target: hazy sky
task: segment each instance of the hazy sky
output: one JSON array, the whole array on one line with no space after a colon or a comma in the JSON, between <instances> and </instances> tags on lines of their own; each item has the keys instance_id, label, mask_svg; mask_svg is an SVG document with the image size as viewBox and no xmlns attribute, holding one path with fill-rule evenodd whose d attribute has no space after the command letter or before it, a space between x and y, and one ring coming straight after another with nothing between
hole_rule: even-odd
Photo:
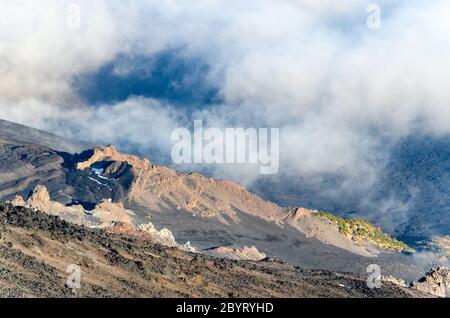
<instances>
[{"instance_id":1,"label":"hazy sky","mask_svg":"<svg viewBox=\"0 0 450 318\"><path fill-rule=\"evenodd\" d=\"M218 127L278 127L281 132L281 162L279 178L288 181L302 177L312 181L325 174L336 174L353 181L341 187L370 186L388 155L389 144L405 136L419 133L448 134L450 129L450 18L450 2L446 0L413 1L409 0L364 1L268 0L123 1L0 0L0 117L14 121L95 142L117 144L122 147L170 163L171 132L175 127L192 125L193 119L207 119L210 125ZM261 176L249 167L218 166L208 171L216 176L232 178L251 186ZM381 9L381 29L368 28L369 3L376 3Z\"/></svg>"}]
</instances>

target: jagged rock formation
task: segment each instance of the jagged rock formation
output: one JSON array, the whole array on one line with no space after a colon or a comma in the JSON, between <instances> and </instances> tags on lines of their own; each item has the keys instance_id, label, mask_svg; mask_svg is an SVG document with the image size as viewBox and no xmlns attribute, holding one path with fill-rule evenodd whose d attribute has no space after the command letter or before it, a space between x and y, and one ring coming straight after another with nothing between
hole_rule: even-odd
<instances>
[{"instance_id":1,"label":"jagged rock formation","mask_svg":"<svg viewBox=\"0 0 450 318\"><path fill-rule=\"evenodd\" d=\"M38 185L26 202L20 196L16 196L11 203L16 206L30 207L36 210L44 211L48 214L61 217L64 220L80 225L100 227L105 227L109 226L114 222L121 222L131 224L133 212L124 208L123 204L119 203L113 203L108 200L104 200L95 206L95 208L91 211L87 211L80 205L66 206L58 202L52 201L46 187L41 185Z\"/></svg>"},{"instance_id":2,"label":"jagged rock formation","mask_svg":"<svg viewBox=\"0 0 450 318\"><path fill-rule=\"evenodd\" d=\"M109 233L118 235L126 237L130 237L139 239L144 240L151 240L151 236L147 233L138 229L135 228L132 224L120 222L115 222L110 226L105 228L105 231Z\"/></svg>"},{"instance_id":3,"label":"jagged rock formation","mask_svg":"<svg viewBox=\"0 0 450 318\"><path fill-rule=\"evenodd\" d=\"M165 247L147 240L131 239L99 229L90 229L65 222L58 217L22 207L15 207L11 204L0 203L0 297L202 297L391 297L427 297L427 294L412 289L402 288L390 283L384 283L381 289L371 289L367 287L366 278L354 274L298 269L286 263L265 261L259 262L237 261L215 258L207 255L188 253L176 248ZM67 283L69 273L65 272L70 264L79 266L82 276L80 289L71 289Z\"/></svg>"},{"instance_id":4,"label":"jagged rock formation","mask_svg":"<svg viewBox=\"0 0 450 318\"><path fill-rule=\"evenodd\" d=\"M209 254L214 256L227 258L228 259L237 260L260 261L266 258L267 256L266 254L262 253L254 246L251 247L245 246L241 249L237 248L225 247L221 247L211 250Z\"/></svg>"},{"instance_id":5,"label":"jagged rock formation","mask_svg":"<svg viewBox=\"0 0 450 318\"><path fill-rule=\"evenodd\" d=\"M240 220L235 211L240 211L272 221L283 216L283 210L274 204L263 200L247 191L244 187L230 181L209 179L199 174L184 174L166 167L151 164L149 160L120 153L112 145L104 148L98 147L83 156L90 156L85 160L77 163L77 169L85 170L96 164L103 164L104 173L105 177L119 178L129 172L133 176L131 184L127 190L126 198L128 202L145 207L153 211L163 211L169 209L183 210L206 218L210 217L219 219L222 223L229 224L224 215L237 222Z\"/></svg>"},{"instance_id":6,"label":"jagged rock formation","mask_svg":"<svg viewBox=\"0 0 450 318\"><path fill-rule=\"evenodd\" d=\"M196 251L189 242L180 245L176 241L171 231L165 228L159 231L154 227L153 223L141 224L136 229L132 221L133 212L125 208L122 203L113 203L109 200L104 200L95 206L95 209L91 211L85 211L81 205L69 206L65 206L57 202L52 201L48 192L45 186L38 185L26 202L19 195L11 202L14 206L31 208L35 210L44 211L51 215L58 216L62 219L75 224L96 228L107 228L107 232L145 239L170 247L177 247L189 251Z\"/></svg>"},{"instance_id":7,"label":"jagged rock formation","mask_svg":"<svg viewBox=\"0 0 450 318\"><path fill-rule=\"evenodd\" d=\"M13 200L12 199L11 204L13 204L15 206L21 207L25 207L27 203L26 202L22 197L17 195L18 196L15 196Z\"/></svg>"},{"instance_id":8,"label":"jagged rock formation","mask_svg":"<svg viewBox=\"0 0 450 318\"><path fill-rule=\"evenodd\" d=\"M109 200L103 200L97 204L92 212L92 216L96 217L102 222L101 226L108 226L114 222L119 222L123 223L132 224L132 219L134 212L125 208L122 203L113 203Z\"/></svg>"},{"instance_id":9,"label":"jagged rock formation","mask_svg":"<svg viewBox=\"0 0 450 318\"><path fill-rule=\"evenodd\" d=\"M167 246L177 246L177 243L171 231L165 228L159 231L156 229L152 223L148 223L146 224L142 224L137 228L141 231L148 234L152 237L153 237L160 243Z\"/></svg>"},{"instance_id":10,"label":"jagged rock formation","mask_svg":"<svg viewBox=\"0 0 450 318\"><path fill-rule=\"evenodd\" d=\"M146 240L150 241L166 246L171 247L175 247L182 250L190 252L198 252L198 250L191 246L192 245L188 242L184 244L178 244L175 239L173 235L169 230L165 228L159 231L156 229L152 223L142 224L137 227L129 223L119 222L113 222L113 225L106 228L105 229L108 233L120 235L126 237L136 238L142 240Z\"/></svg>"},{"instance_id":11,"label":"jagged rock formation","mask_svg":"<svg viewBox=\"0 0 450 318\"><path fill-rule=\"evenodd\" d=\"M392 276L382 276L381 279L384 282L388 282L399 286L408 288L426 293L435 296L443 298L446 297L450 297L450 271L445 268L432 269L432 270L425 274L425 276L416 281L409 283L401 279L396 278Z\"/></svg>"},{"instance_id":12,"label":"jagged rock formation","mask_svg":"<svg viewBox=\"0 0 450 318\"><path fill-rule=\"evenodd\" d=\"M381 279L384 282L389 282L399 286L407 288L408 287L410 287L410 284L403 280L392 276L382 276Z\"/></svg>"},{"instance_id":13,"label":"jagged rock formation","mask_svg":"<svg viewBox=\"0 0 450 318\"><path fill-rule=\"evenodd\" d=\"M78 162L76 166L78 170L84 170L89 168L95 163L101 161L108 161L125 162L131 165L134 169L139 170L150 170L152 167L152 165L148 159L141 158L133 155L127 155L120 152L112 145L105 147L95 147L91 150L92 154L86 161Z\"/></svg>"},{"instance_id":14,"label":"jagged rock formation","mask_svg":"<svg viewBox=\"0 0 450 318\"><path fill-rule=\"evenodd\" d=\"M411 284L411 288L440 297L450 297L450 271L445 268L436 268L438 269L433 269L429 272L422 278L418 281Z\"/></svg>"},{"instance_id":15,"label":"jagged rock formation","mask_svg":"<svg viewBox=\"0 0 450 318\"><path fill-rule=\"evenodd\" d=\"M26 202L26 205L35 209L35 210L46 211L49 215L59 216L63 219L70 222L77 224L81 224L86 225L91 223L86 219L86 214L82 206L74 206L68 207L58 202L52 201L46 187L39 184L34 190L32 194ZM24 201L19 198L16 198L16 202Z\"/></svg>"}]
</instances>

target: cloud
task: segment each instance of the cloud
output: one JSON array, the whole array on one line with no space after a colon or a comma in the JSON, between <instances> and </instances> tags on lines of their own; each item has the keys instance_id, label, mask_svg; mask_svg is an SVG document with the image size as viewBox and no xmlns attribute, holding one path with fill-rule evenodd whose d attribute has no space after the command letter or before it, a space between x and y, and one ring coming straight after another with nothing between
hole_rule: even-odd
<instances>
[{"instance_id":1,"label":"cloud","mask_svg":"<svg viewBox=\"0 0 450 318\"><path fill-rule=\"evenodd\" d=\"M114 36L116 26L111 17L105 11L105 1L98 1L89 4L90 10L82 10L82 16L83 28L81 32L68 27L68 19L70 18L69 1L54 1L46 0L38 2L23 0L12 2L3 1L0 19L2 25L0 33L0 94L4 100L16 101L20 99L29 98L52 99L71 96L71 78L76 74L87 71L100 65L113 57L118 48ZM81 1L80 5L87 7L88 1Z\"/></svg>"},{"instance_id":2,"label":"cloud","mask_svg":"<svg viewBox=\"0 0 450 318\"><path fill-rule=\"evenodd\" d=\"M178 127L182 127L189 124L184 114L161 102L150 98L134 97L125 101L112 104L102 104L92 107L57 108L53 105L30 99L25 100L19 103L11 104L7 107L0 103L0 118L7 118L12 121L26 124L30 126L55 132L61 135L98 144L112 144L119 145L122 150L148 155L150 159L157 161L167 160L171 150L171 143L170 138L172 131Z\"/></svg>"},{"instance_id":3,"label":"cloud","mask_svg":"<svg viewBox=\"0 0 450 318\"><path fill-rule=\"evenodd\" d=\"M323 189L329 192L352 191L355 184L360 188L370 188L389 154L389 145L402 137L417 133L450 134L450 65L447 60L450 52L450 23L446 16L450 5L447 1L378 0L381 10L381 29L371 29L366 26L368 0L338 1L273 1L267 0L231 1L120 1L116 0L40 1L38 6L34 1L21 0L2 4L0 19L7 26L0 29L0 117L98 142L114 143L137 148L140 153L151 153L156 149L168 155L170 146L170 130L179 125L190 125L193 119L207 119L210 124L219 127L276 127L281 129L281 180L294 180L300 177L311 182L321 182L323 175L338 175L346 178L339 189ZM86 105L74 89L73 80L115 61L118 56L127 56L127 65L118 64L116 70L121 76L146 65L132 64L133 57L152 57L168 50L178 50L180 56L199 59L209 67L203 79L205 86L216 86L222 102L204 109L181 109L168 103L147 98L132 97L127 101L112 104ZM231 176L248 184L260 179L253 170L243 166L238 169L220 166L210 172L217 176ZM81 29L67 28L68 7L72 2L80 6Z\"/></svg>"}]
</instances>

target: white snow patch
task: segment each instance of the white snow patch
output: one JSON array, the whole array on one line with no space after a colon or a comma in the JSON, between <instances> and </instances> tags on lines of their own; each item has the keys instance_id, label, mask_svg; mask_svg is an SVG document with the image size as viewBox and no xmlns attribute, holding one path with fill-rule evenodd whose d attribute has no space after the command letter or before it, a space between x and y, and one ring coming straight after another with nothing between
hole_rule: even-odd
<instances>
[{"instance_id":1,"label":"white snow patch","mask_svg":"<svg viewBox=\"0 0 450 318\"><path fill-rule=\"evenodd\" d=\"M104 170L105 169L99 168L92 168L92 170L95 174L99 175L103 174Z\"/></svg>"},{"instance_id":2,"label":"white snow patch","mask_svg":"<svg viewBox=\"0 0 450 318\"><path fill-rule=\"evenodd\" d=\"M105 185L103 184L99 181L89 176L88 178L93 181L101 185Z\"/></svg>"},{"instance_id":3,"label":"white snow patch","mask_svg":"<svg viewBox=\"0 0 450 318\"><path fill-rule=\"evenodd\" d=\"M105 180L109 180L110 179L102 175L104 171L104 169L100 168L91 168L91 169L97 176L97 177Z\"/></svg>"},{"instance_id":4,"label":"white snow patch","mask_svg":"<svg viewBox=\"0 0 450 318\"><path fill-rule=\"evenodd\" d=\"M93 178L89 176L88 178L93 181L100 185L101 185L108 188L108 189L112 191L112 188L107 185L109 184L104 184L94 178Z\"/></svg>"}]
</instances>

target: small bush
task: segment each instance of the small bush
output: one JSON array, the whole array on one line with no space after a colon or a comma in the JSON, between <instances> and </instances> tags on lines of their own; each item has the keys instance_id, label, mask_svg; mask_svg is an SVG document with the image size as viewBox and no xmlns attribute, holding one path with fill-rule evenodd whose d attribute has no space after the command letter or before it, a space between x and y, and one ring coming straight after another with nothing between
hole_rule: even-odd
<instances>
[{"instance_id":1,"label":"small bush","mask_svg":"<svg viewBox=\"0 0 450 318\"><path fill-rule=\"evenodd\" d=\"M412 253L413 249L403 242L397 240L384 232L380 228L361 218L341 218L326 212L319 212L318 215L327 219L337 224L340 233L353 240L362 240L366 239L378 246L385 249L399 251L407 251Z\"/></svg>"}]
</instances>

